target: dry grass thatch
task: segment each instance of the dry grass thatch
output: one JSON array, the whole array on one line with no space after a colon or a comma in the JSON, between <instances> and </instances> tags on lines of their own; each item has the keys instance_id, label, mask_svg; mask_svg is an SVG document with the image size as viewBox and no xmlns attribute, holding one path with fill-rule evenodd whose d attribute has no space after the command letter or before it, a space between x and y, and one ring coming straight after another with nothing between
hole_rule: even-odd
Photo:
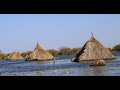
<instances>
[{"instance_id":1,"label":"dry grass thatch","mask_svg":"<svg viewBox=\"0 0 120 90\"><path fill-rule=\"evenodd\" d=\"M20 52L14 52L11 54L6 58L4 59L7 60L21 60L25 59L21 56Z\"/></svg>"},{"instance_id":2,"label":"dry grass thatch","mask_svg":"<svg viewBox=\"0 0 120 90\"><path fill-rule=\"evenodd\" d=\"M97 60L93 62L90 66L105 66L105 61L103 60Z\"/></svg>"},{"instance_id":3,"label":"dry grass thatch","mask_svg":"<svg viewBox=\"0 0 120 90\"><path fill-rule=\"evenodd\" d=\"M116 59L115 56L113 56L109 50L102 45L99 41L94 38L94 36L92 36L85 44L81 50L76 56L74 60L73 61L75 62L84 61L88 60L86 61L93 60L97 60L104 59L105 60Z\"/></svg>"},{"instance_id":4,"label":"dry grass thatch","mask_svg":"<svg viewBox=\"0 0 120 90\"><path fill-rule=\"evenodd\" d=\"M36 47L29 57L31 61L32 60L50 60L55 58L48 52L41 47L39 47L41 46L37 43Z\"/></svg>"},{"instance_id":5,"label":"dry grass thatch","mask_svg":"<svg viewBox=\"0 0 120 90\"><path fill-rule=\"evenodd\" d=\"M27 55L26 54L25 59L29 58L29 55Z\"/></svg>"}]
</instances>

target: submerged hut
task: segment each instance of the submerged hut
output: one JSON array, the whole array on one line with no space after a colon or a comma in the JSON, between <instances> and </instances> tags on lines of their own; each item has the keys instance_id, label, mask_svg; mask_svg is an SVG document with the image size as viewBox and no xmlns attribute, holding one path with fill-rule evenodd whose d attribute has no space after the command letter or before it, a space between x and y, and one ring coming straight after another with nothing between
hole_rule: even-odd
<instances>
[{"instance_id":1,"label":"submerged hut","mask_svg":"<svg viewBox=\"0 0 120 90\"><path fill-rule=\"evenodd\" d=\"M6 60L23 60L25 58L22 57L20 52L13 52L13 53L9 55L9 56L4 59Z\"/></svg>"},{"instance_id":2,"label":"submerged hut","mask_svg":"<svg viewBox=\"0 0 120 90\"><path fill-rule=\"evenodd\" d=\"M109 50L105 47L97 40L96 39L93 35L92 36L85 44L81 50L75 57L76 58L72 60L73 62L86 61L100 60L102 58L104 60L116 59L115 56L113 56Z\"/></svg>"},{"instance_id":3,"label":"submerged hut","mask_svg":"<svg viewBox=\"0 0 120 90\"><path fill-rule=\"evenodd\" d=\"M25 59L29 58L29 55L27 55L26 54Z\"/></svg>"},{"instance_id":4,"label":"submerged hut","mask_svg":"<svg viewBox=\"0 0 120 90\"><path fill-rule=\"evenodd\" d=\"M105 61L101 59L102 60L96 60L92 62L93 63L89 65L92 66L105 66Z\"/></svg>"},{"instance_id":5,"label":"submerged hut","mask_svg":"<svg viewBox=\"0 0 120 90\"><path fill-rule=\"evenodd\" d=\"M55 58L49 53L49 52L45 50L37 43L37 44L34 50L29 56L30 60L51 60Z\"/></svg>"},{"instance_id":6,"label":"submerged hut","mask_svg":"<svg viewBox=\"0 0 120 90\"><path fill-rule=\"evenodd\" d=\"M30 61L30 59L29 55L26 55L25 57L25 61Z\"/></svg>"}]
</instances>

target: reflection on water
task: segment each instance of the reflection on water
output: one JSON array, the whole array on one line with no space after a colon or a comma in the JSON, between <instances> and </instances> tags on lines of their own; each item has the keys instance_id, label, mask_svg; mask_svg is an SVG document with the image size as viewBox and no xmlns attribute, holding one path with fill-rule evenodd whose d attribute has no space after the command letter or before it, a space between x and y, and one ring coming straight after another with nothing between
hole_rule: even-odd
<instances>
[{"instance_id":1,"label":"reflection on water","mask_svg":"<svg viewBox=\"0 0 120 90\"><path fill-rule=\"evenodd\" d=\"M86 68L86 72L85 70L86 74L86 75L95 76L104 76L104 74L106 71L105 66L96 66L94 67Z\"/></svg>"},{"instance_id":2,"label":"reflection on water","mask_svg":"<svg viewBox=\"0 0 120 90\"><path fill-rule=\"evenodd\" d=\"M117 53L117 55L118 59L114 60L110 60L106 61L106 66L90 66L91 62L78 62L80 63L75 62L71 62L71 58L70 60L69 57L74 57L72 56L65 56L68 58L63 59L46 61L27 61L27 62L23 60L22 62L21 60L15 61L5 61L1 60L0 63L0 75L7 76L120 76L120 54Z\"/></svg>"},{"instance_id":3,"label":"reflection on water","mask_svg":"<svg viewBox=\"0 0 120 90\"><path fill-rule=\"evenodd\" d=\"M42 64L54 64L54 60L49 60L51 61L46 60L48 61L37 61L33 63Z\"/></svg>"}]
</instances>

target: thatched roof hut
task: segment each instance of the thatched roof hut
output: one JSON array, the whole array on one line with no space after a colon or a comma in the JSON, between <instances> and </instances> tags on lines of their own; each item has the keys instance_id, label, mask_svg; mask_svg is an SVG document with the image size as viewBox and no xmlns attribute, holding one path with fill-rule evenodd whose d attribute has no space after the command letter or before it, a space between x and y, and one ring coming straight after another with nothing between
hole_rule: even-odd
<instances>
[{"instance_id":1,"label":"thatched roof hut","mask_svg":"<svg viewBox=\"0 0 120 90\"><path fill-rule=\"evenodd\" d=\"M41 47L40 46L38 43L37 44L34 50L29 56L30 60L51 60L55 58L49 53L49 52L45 50Z\"/></svg>"},{"instance_id":2,"label":"thatched roof hut","mask_svg":"<svg viewBox=\"0 0 120 90\"><path fill-rule=\"evenodd\" d=\"M4 59L6 60L23 60L25 58L22 57L20 52L13 52L13 53L9 55L9 56Z\"/></svg>"},{"instance_id":3,"label":"thatched roof hut","mask_svg":"<svg viewBox=\"0 0 120 90\"><path fill-rule=\"evenodd\" d=\"M110 51L106 48L97 40L96 40L94 36L92 36L85 44L79 53L78 53L73 61L76 62L82 61L97 60L103 59L104 60L116 59L115 56L112 55Z\"/></svg>"},{"instance_id":4,"label":"thatched roof hut","mask_svg":"<svg viewBox=\"0 0 120 90\"><path fill-rule=\"evenodd\" d=\"M25 59L29 58L29 55L27 55L26 54Z\"/></svg>"}]
</instances>

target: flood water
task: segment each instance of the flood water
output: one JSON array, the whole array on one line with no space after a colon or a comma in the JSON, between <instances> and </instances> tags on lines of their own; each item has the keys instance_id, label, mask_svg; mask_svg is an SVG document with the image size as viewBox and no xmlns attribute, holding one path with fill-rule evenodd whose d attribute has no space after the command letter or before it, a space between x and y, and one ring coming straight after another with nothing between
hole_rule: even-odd
<instances>
[{"instance_id":1,"label":"flood water","mask_svg":"<svg viewBox=\"0 0 120 90\"><path fill-rule=\"evenodd\" d=\"M53 60L49 61L28 61L20 60L14 61L6 60L0 60L0 75L3 76L120 76L120 53L112 53L118 58L114 60L107 60L106 62L106 66L90 66L90 63L88 62L71 62L71 58L75 57L73 56L75 55L69 56L58 56L59 60L57 60L54 62Z\"/></svg>"}]
</instances>

